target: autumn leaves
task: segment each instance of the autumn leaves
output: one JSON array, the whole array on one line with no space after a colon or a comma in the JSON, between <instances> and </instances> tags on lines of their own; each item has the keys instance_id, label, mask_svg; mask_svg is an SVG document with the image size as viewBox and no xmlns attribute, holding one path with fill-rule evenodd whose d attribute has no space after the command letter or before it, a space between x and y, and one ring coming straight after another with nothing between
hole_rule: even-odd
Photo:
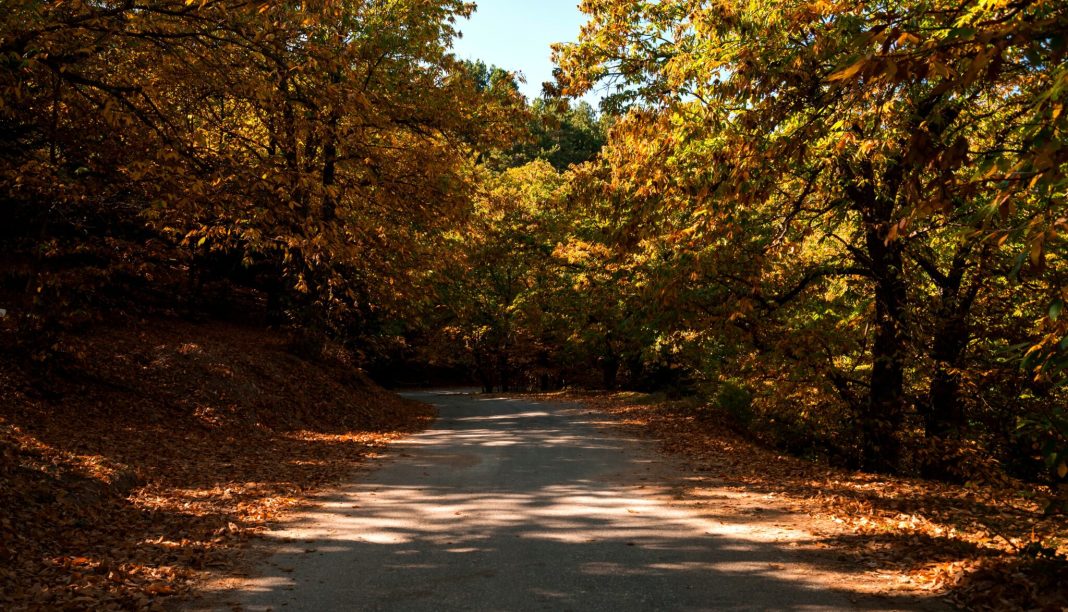
<instances>
[{"instance_id":1,"label":"autumn leaves","mask_svg":"<svg viewBox=\"0 0 1068 612\"><path fill-rule=\"evenodd\" d=\"M993 436L987 450L1037 476L1043 469L1009 447L1059 448L1045 477L1056 478L1068 431L1052 424L1050 405L1065 400L1053 385L1061 378L1063 244L1058 239L1065 181L1063 36L1068 13L1059 3L896 3L886 6L827 3L716 4L682 1L652 3L590 2L583 5L592 20L578 43L557 48L563 89L577 94L598 82L607 85L609 108L626 108L602 157L608 194L631 219L626 256L633 265L657 260L653 296L678 317L657 334L674 345L670 361L713 390L731 380L747 380L768 439L808 438L838 460L881 470L939 470L918 464L909 447L923 437L940 440ZM1015 430L1016 418L1039 415L1051 426L1021 435Z\"/></svg>"},{"instance_id":2,"label":"autumn leaves","mask_svg":"<svg viewBox=\"0 0 1068 612\"><path fill-rule=\"evenodd\" d=\"M457 23L472 7L460 2L377 2L290 6L232 2L46 3L21 0L3 19L1 180L13 223L4 247L33 263L4 307L35 358L63 351L52 331L101 316L127 296L174 295L195 304L221 282L258 291L269 320L315 337L342 338L372 361L397 352L468 363L489 387L552 386L574 383L678 388L715 398L725 384L745 387L762 436L875 470L940 471L911 450L935 440L976 439L1019 472L1056 478L1064 465L1065 433L1055 412L1065 354L1063 231L1065 8L1056 2L896 3L878 7L833 3L585 2L590 21L577 44L558 47L559 90L573 95L601 83L609 88L603 115L544 101L528 108L506 71L460 62L447 51Z\"/></svg>"}]
</instances>

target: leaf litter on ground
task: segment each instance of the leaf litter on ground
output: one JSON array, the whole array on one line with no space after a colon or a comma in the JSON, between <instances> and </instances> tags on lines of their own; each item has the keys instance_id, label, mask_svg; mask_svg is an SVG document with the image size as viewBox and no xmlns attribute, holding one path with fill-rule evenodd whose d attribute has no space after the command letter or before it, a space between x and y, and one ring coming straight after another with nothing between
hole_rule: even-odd
<instances>
[{"instance_id":1,"label":"leaf litter on ground","mask_svg":"<svg viewBox=\"0 0 1068 612\"><path fill-rule=\"evenodd\" d=\"M344 480L359 462L375 455L394 438L427 425L432 417L432 408L402 399L375 386L339 351L310 362L292 354L283 336L232 324L157 320L92 332L70 340L62 353L69 358L43 389L9 361L0 371L0 610L80 609L107 610L162 609L166 601L189 593L201 578L236 567L243 543L319 489Z\"/></svg>"},{"instance_id":2,"label":"leaf litter on ground","mask_svg":"<svg viewBox=\"0 0 1068 612\"><path fill-rule=\"evenodd\" d=\"M792 510L828 521L837 528L819 535L821 547L834 551L844 561L884 575L896 575L914 588L942 595L951 603L968 610L1035 610L1061 612L1068 610L1068 518L1043 513L1049 490L1000 475L988 484L957 485L923 479L873 474L832 467L780 453L736 431L712 411L696 409L692 403L633 393L567 392L536 395L551 400L577 401L609 417L612 425L656 441L663 450L681 457L696 476L686 496L700 497L702 487L725 486L774 498Z\"/></svg>"}]
</instances>

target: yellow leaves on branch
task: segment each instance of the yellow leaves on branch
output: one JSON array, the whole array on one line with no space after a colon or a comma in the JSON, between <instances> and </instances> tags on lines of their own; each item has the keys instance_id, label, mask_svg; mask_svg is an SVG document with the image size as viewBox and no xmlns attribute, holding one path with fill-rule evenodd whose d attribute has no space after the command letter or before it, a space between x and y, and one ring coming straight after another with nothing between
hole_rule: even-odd
<instances>
[{"instance_id":1,"label":"yellow leaves on branch","mask_svg":"<svg viewBox=\"0 0 1068 612\"><path fill-rule=\"evenodd\" d=\"M870 64L870 58L864 58L853 63L841 69L836 71L826 78L830 82L842 81L847 80L855 76Z\"/></svg>"}]
</instances>

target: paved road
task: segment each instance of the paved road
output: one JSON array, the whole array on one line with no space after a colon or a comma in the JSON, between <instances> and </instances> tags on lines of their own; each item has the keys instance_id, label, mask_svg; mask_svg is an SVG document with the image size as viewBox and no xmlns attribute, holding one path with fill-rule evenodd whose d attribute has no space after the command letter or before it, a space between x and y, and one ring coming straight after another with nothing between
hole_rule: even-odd
<instances>
[{"instance_id":1,"label":"paved road","mask_svg":"<svg viewBox=\"0 0 1068 612\"><path fill-rule=\"evenodd\" d=\"M247 610L611 610L839 610L860 607L868 609L909 609L908 601L851 597L847 588L831 588L836 578L847 587L849 578L798 560L783 537L772 537L672 502L666 485L684 475L645 444L589 422L590 415L576 406L430 391L412 396L439 406L441 417L434 428L393 447L378 469L322 499L322 506L303 515L284 531L272 533L278 544L255 578L227 597Z\"/></svg>"}]
</instances>

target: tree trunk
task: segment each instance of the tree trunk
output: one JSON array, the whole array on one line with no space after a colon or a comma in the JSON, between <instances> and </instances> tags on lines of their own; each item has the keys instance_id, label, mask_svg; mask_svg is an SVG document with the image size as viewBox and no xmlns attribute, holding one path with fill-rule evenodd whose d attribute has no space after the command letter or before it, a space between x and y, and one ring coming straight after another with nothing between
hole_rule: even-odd
<instances>
[{"instance_id":1,"label":"tree trunk","mask_svg":"<svg viewBox=\"0 0 1068 612\"><path fill-rule=\"evenodd\" d=\"M924 413L926 432L928 436L946 437L963 433L966 426L966 417L960 396L960 377L957 371L961 367L970 336L968 317L978 289L977 284L967 295L958 297L956 290L950 300L944 295L943 304L938 313L939 319L933 342L931 354L934 369Z\"/></svg>"},{"instance_id":2,"label":"tree trunk","mask_svg":"<svg viewBox=\"0 0 1068 612\"><path fill-rule=\"evenodd\" d=\"M475 364L475 368L476 374L481 384L483 393L492 393L494 390L494 383L491 368L487 366L485 357L482 351L476 348L473 353Z\"/></svg>"},{"instance_id":3,"label":"tree trunk","mask_svg":"<svg viewBox=\"0 0 1068 612\"><path fill-rule=\"evenodd\" d=\"M500 347L497 357L497 366L499 386L501 392L506 392L511 391L510 370L510 365L507 353L507 347Z\"/></svg>"},{"instance_id":4,"label":"tree trunk","mask_svg":"<svg viewBox=\"0 0 1068 612\"><path fill-rule=\"evenodd\" d=\"M919 406L927 435L944 438L962 433L967 422L960 396L961 377L955 372L961 367L970 334L968 319L971 309L980 289L980 283L974 281L970 288L962 293L963 281L974 245L969 243L963 243L958 246L948 272L942 273L937 267L933 259L919 254L914 255L917 264L924 269L940 291L939 304L934 314L934 328L930 356L933 366L932 376L926 400ZM985 256L985 250L979 259Z\"/></svg>"},{"instance_id":5,"label":"tree trunk","mask_svg":"<svg viewBox=\"0 0 1068 612\"><path fill-rule=\"evenodd\" d=\"M610 353L602 358L601 362L602 376L602 381L604 389L611 391L615 390L617 386L618 374L620 366L620 361L617 355Z\"/></svg>"},{"instance_id":6,"label":"tree trunk","mask_svg":"<svg viewBox=\"0 0 1068 612\"><path fill-rule=\"evenodd\" d=\"M872 367L867 401L863 403L860 418L861 468L879 472L894 472L899 464L901 449L897 434L903 424L905 411L904 368L908 345L907 314L907 286L903 268L903 241L891 239L890 229L895 222L895 201L902 178L903 166L899 161L883 173L881 182L876 180L876 171L870 160L862 160L856 167L844 158L838 161L844 180L843 187L864 224L864 248L852 250L857 263L870 271L874 287L875 314L873 324Z\"/></svg>"},{"instance_id":7,"label":"tree trunk","mask_svg":"<svg viewBox=\"0 0 1068 612\"><path fill-rule=\"evenodd\" d=\"M630 356L627 360L627 366L628 380L624 381L628 389L639 389L644 386L645 368L645 364L641 354L637 353Z\"/></svg>"},{"instance_id":8,"label":"tree trunk","mask_svg":"<svg viewBox=\"0 0 1068 612\"><path fill-rule=\"evenodd\" d=\"M887 244L884 229L870 222L866 234L866 244L875 283L875 334L872 350L872 369L870 379L870 391L865 413L861 418L862 448L862 467L871 471L892 472L898 467L901 449L897 434L903 424L905 403L904 386L904 364L907 348L906 309L906 286L902 266L903 260L901 243L896 241Z\"/></svg>"},{"instance_id":9,"label":"tree trunk","mask_svg":"<svg viewBox=\"0 0 1068 612\"><path fill-rule=\"evenodd\" d=\"M338 153L338 129L340 121L340 110L336 102L329 112L327 124L327 131L323 148L323 158L322 181L323 191L322 214L324 223L332 223L336 220L337 198L334 192L336 180L336 168ZM331 82L336 85L340 83L341 77L340 72L334 72L331 76Z\"/></svg>"},{"instance_id":10,"label":"tree trunk","mask_svg":"<svg viewBox=\"0 0 1068 612\"><path fill-rule=\"evenodd\" d=\"M960 384L960 377L955 371L959 366L968 342L967 309L957 309L958 305L954 299L952 312L945 306L939 311L940 319L933 341L931 355L934 369L924 412L925 428L928 436L946 437L961 434L965 424L965 417L959 396Z\"/></svg>"}]
</instances>

